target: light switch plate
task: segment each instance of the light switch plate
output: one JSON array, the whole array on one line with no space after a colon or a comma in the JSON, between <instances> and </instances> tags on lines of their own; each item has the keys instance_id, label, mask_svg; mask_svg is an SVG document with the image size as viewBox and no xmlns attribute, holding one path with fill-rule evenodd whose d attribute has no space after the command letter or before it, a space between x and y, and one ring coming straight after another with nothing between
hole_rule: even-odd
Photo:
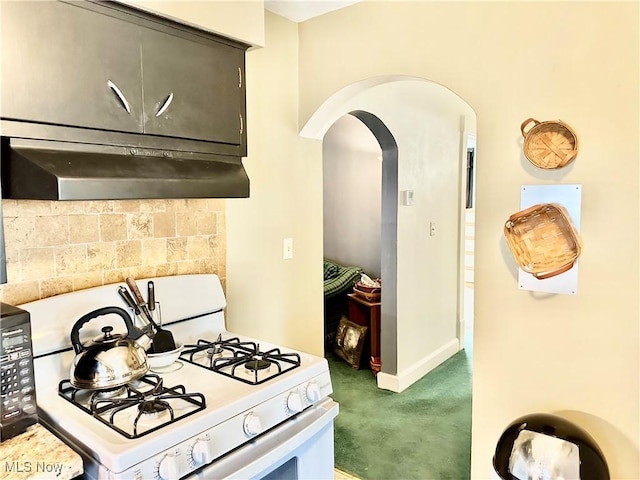
<instances>
[{"instance_id":1,"label":"light switch plate","mask_svg":"<svg viewBox=\"0 0 640 480\"><path fill-rule=\"evenodd\" d=\"M412 190L404 190L406 191L402 191L402 204L406 206L409 206L414 204L414 191Z\"/></svg>"},{"instance_id":2,"label":"light switch plate","mask_svg":"<svg viewBox=\"0 0 640 480\"><path fill-rule=\"evenodd\" d=\"M283 259L292 259L293 257L293 239L291 238L285 238L283 242Z\"/></svg>"}]
</instances>

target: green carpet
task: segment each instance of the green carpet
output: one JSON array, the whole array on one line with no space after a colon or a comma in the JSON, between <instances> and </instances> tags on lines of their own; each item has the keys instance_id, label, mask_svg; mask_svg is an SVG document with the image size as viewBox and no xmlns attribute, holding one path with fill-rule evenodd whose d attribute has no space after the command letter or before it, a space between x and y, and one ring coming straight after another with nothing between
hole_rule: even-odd
<instances>
[{"instance_id":1,"label":"green carpet","mask_svg":"<svg viewBox=\"0 0 640 480\"><path fill-rule=\"evenodd\" d=\"M327 354L334 391L333 397L340 405L340 412L335 422L335 467L364 480L468 480L470 475L471 413L471 365L470 354L463 350L446 361L403 392L397 393L378 389L374 378L370 370L354 370L347 364L331 353Z\"/></svg>"}]
</instances>

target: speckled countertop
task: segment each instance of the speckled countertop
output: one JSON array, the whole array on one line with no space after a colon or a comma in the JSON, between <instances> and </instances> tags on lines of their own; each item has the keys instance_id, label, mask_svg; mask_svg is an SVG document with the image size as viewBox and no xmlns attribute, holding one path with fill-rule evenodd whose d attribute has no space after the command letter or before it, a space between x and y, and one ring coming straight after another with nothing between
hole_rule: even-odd
<instances>
[{"instance_id":1,"label":"speckled countertop","mask_svg":"<svg viewBox=\"0 0 640 480\"><path fill-rule=\"evenodd\" d=\"M7 480L42 479L55 479L62 480L71 479L83 474L83 464L80 456L39 423L28 428L26 432L11 439L5 441L0 444L0 479Z\"/></svg>"}]
</instances>

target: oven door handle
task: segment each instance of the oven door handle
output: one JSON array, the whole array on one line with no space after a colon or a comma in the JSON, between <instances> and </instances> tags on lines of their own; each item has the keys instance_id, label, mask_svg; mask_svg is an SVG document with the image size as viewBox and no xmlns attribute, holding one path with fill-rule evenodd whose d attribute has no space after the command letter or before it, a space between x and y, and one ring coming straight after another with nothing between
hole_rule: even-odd
<instances>
[{"instance_id":1,"label":"oven door handle","mask_svg":"<svg viewBox=\"0 0 640 480\"><path fill-rule=\"evenodd\" d=\"M184 477L190 479L212 479L243 478L247 479L262 478L262 473L267 474L266 469L271 466L277 466L290 455L329 425L333 426L333 421L339 411L339 404L328 397L275 428L254 439L228 455L198 470L195 475ZM331 470L331 478L333 478L333 431L329 443L331 459L331 465L323 465Z\"/></svg>"}]
</instances>

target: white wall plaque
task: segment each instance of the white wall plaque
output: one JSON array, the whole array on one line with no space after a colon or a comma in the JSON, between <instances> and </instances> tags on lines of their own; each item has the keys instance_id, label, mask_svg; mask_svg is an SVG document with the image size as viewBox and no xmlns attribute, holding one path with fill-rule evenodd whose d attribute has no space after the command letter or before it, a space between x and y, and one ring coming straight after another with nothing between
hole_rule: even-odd
<instances>
[{"instance_id":1,"label":"white wall plaque","mask_svg":"<svg viewBox=\"0 0 640 480\"><path fill-rule=\"evenodd\" d=\"M565 208L578 232L580 232L581 210L581 199L582 185L576 184L569 185L525 185L521 187L521 200L520 205L521 211L536 204L551 203L556 203L561 205ZM519 268L518 277L519 288L523 290L574 295L577 294L578 260L570 270L550 278L541 280Z\"/></svg>"}]
</instances>

